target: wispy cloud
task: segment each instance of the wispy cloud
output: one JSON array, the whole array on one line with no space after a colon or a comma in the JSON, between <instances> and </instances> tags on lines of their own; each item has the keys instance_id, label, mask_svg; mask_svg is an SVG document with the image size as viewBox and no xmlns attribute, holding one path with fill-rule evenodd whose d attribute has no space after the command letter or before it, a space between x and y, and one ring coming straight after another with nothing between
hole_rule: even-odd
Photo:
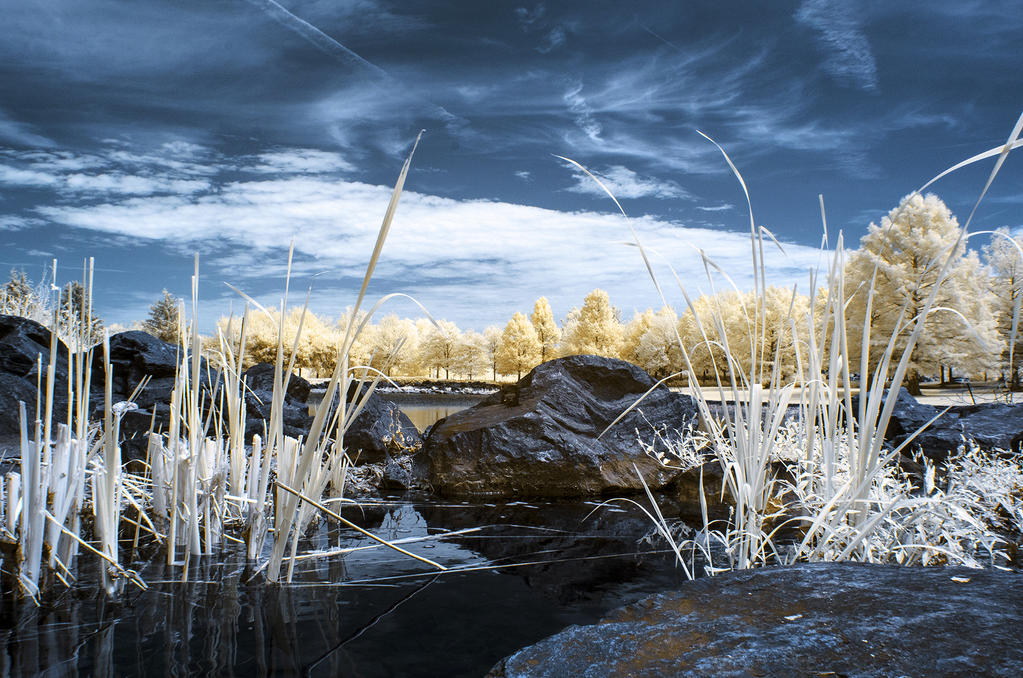
<instances>
[{"instance_id":1,"label":"wispy cloud","mask_svg":"<svg viewBox=\"0 0 1023 678\"><path fill-rule=\"evenodd\" d=\"M21 146L40 148L49 148L57 145L52 140L34 131L31 125L12 118L0 108L0 141Z\"/></svg>"},{"instance_id":2,"label":"wispy cloud","mask_svg":"<svg viewBox=\"0 0 1023 678\"><path fill-rule=\"evenodd\" d=\"M692 196L674 181L649 177L642 177L634 171L622 165L615 165L594 173L618 199L628 199L648 197L667 199L687 199ZM605 192L589 177L577 171L573 174L577 182L566 190L579 193L603 196Z\"/></svg>"},{"instance_id":3,"label":"wispy cloud","mask_svg":"<svg viewBox=\"0 0 1023 678\"><path fill-rule=\"evenodd\" d=\"M842 0L805 0L795 14L798 21L805 23L817 31L819 39L828 52L824 64L829 73L838 80L868 90L876 90L879 86L875 59L855 6Z\"/></svg>"},{"instance_id":4,"label":"wispy cloud","mask_svg":"<svg viewBox=\"0 0 1023 678\"><path fill-rule=\"evenodd\" d=\"M257 164L244 167L248 171L253 172L277 174L284 173L298 173L351 172L356 168L340 154L311 148L281 150L259 154L257 158Z\"/></svg>"}]
</instances>

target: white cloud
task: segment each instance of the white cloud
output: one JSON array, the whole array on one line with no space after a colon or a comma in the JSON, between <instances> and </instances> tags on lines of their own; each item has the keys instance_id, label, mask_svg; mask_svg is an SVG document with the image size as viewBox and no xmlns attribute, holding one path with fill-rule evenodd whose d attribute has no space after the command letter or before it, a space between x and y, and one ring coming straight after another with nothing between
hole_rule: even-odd
<instances>
[{"instance_id":1,"label":"white cloud","mask_svg":"<svg viewBox=\"0 0 1023 678\"><path fill-rule=\"evenodd\" d=\"M563 98L570 111L574 114L576 124L592 142L600 142L600 136L603 129L601 125L596 119L592 109L582 94L583 84L576 84L564 93Z\"/></svg>"},{"instance_id":2,"label":"white cloud","mask_svg":"<svg viewBox=\"0 0 1023 678\"><path fill-rule=\"evenodd\" d=\"M257 158L259 164L244 168L248 171L264 173L320 173L341 171L346 172L354 171L355 167L339 154L315 149L288 149L260 154Z\"/></svg>"},{"instance_id":3,"label":"white cloud","mask_svg":"<svg viewBox=\"0 0 1023 678\"><path fill-rule=\"evenodd\" d=\"M530 171L525 170L515 171L514 174L515 176L524 181L532 181L532 175Z\"/></svg>"},{"instance_id":4,"label":"white cloud","mask_svg":"<svg viewBox=\"0 0 1023 678\"><path fill-rule=\"evenodd\" d=\"M594 287L606 288L621 308L643 308L660 303L636 250L620 244L629 238L628 222L620 216L590 212L568 213L503 202L452 199L408 191L403 196L373 282L376 295L399 290L411 293L438 315L472 328L505 321L514 309L526 309L538 296L547 295L562 315ZM227 183L218 192L199 196L139 196L92 206L40 207L39 212L55 222L100 232L160 241L177 249L199 248L221 278L245 287L264 284L268 275L279 275L290 243L295 240L297 276L330 272L313 280L317 312L335 314L352 302L352 291L340 282L361 277L392 189L387 186L305 177ZM701 248L742 286L750 285L746 235L713 229L688 228L676 223L645 217L631 220L665 285L672 279L664 261L685 275L703 269L696 248ZM819 260L816 249L786 244L787 257L773 251L768 256L774 282L789 284ZM695 290L708 288L700 273L685 280Z\"/></svg>"},{"instance_id":5,"label":"white cloud","mask_svg":"<svg viewBox=\"0 0 1023 678\"><path fill-rule=\"evenodd\" d=\"M35 187L51 186L57 183L58 178L49 173L28 169L23 169L0 164L0 185L6 184L14 186Z\"/></svg>"},{"instance_id":6,"label":"white cloud","mask_svg":"<svg viewBox=\"0 0 1023 678\"><path fill-rule=\"evenodd\" d=\"M707 212L714 212L725 211L734 209L734 205L728 203L724 203L719 205L705 206L697 206L696 209Z\"/></svg>"},{"instance_id":7,"label":"white cloud","mask_svg":"<svg viewBox=\"0 0 1023 678\"><path fill-rule=\"evenodd\" d=\"M71 174L63 177L66 188L72 191L87 193L146 195L161 193L188 194L202 191L208 189L210 185L208 181L182 179L160 178L113 173L92 175L80 174Z\"/></svg>"},{"instance_id":8,"label":"white cloud","mask_svg":"<svg viewBox=\"0 0 1023 678\"><path fill-rule=\"evenodd\" d=\"M619 199L627 199L649 197L668 199L684 199L690 197L688 193L674 181L642 176L622 165L614 165L600 172L593 172L610 191ZM589 177L576 170L575 175L576 184L566 189L573 192L605 196L604 191Z\"/></svg>"}]
</instances>

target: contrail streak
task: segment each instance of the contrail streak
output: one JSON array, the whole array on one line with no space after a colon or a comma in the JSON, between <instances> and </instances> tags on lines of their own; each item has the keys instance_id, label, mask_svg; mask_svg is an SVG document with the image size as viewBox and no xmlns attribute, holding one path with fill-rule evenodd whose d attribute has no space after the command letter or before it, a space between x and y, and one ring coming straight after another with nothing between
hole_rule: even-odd
<instances>
[{"instance_id":1,"label":"contrail streak","mask_svg":"<svg viewBox=\"0 0 1023 678\"><path fill-rule=\"evenodd\" d=\"M260 6L273 18L286 27L290 29L325 53L342 59L346 61L354 62L384 77L390 77L384 70L370 62L311 24L297 16L274 0L249 0L254 4Z\"/></svg>"}]
</instances>

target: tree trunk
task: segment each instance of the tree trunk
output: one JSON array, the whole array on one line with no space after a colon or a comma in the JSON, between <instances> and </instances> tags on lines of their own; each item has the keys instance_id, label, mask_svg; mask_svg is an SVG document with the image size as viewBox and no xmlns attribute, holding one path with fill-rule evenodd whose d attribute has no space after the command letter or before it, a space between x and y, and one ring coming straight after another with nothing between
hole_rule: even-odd
<instances>
[{"instance_id":1,"label":"tree trunk","mask_svg":"<svg viewBox=\"0 0 1023 678\"><path fill-rule=\"evenodd\" d=\"M921 396L920 383L920 378L917 372L913 371L907 376L906 383L906 387L910 394L914 396Z\"/></svg>"}]
</instances>

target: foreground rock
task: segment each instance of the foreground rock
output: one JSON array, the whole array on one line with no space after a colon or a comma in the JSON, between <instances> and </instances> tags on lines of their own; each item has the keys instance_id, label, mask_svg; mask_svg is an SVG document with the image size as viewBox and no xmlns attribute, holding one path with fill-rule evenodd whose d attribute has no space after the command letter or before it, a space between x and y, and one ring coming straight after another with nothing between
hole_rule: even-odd
<instances>
[{"instance_id":1,"label":"foreground rock","mask_svg":"<svg viewBox=\"0 0 1023 678\"><path fill-rule=\"evenodd\" d=\"M684 584L681 590L656 595L614 611L596 625L571 627L501 661L488 675L493 678L584 676L672 676L676 675L751 676L839 675L898 676L953 675L1018 676L1023 655L1017 632L1023 617L1023 577L1015 573L957 568L909 568L845 563L804 565L734 573Z\"/></svg>"},{"instance_id":2,"label":"foreground rock","mask_svg":"<svg viewBox=\"0 0 1023 678\"><path fill-rule=\"evenodd\" d=\"M371 395L345 433L344 446L350 458L358 465L371 464L387 465L388 459L417 454L421 451L423 443L421 434L399 405L383 397L376 391ZM357 388L358 384L354 383L350 385L347 401L349 409L361 402L364 391ZM331 418L337 401L331 406ZM316 398L322 398L322 393L314 394Z\"/></svg>"},{"instance_id":3,"label":"foreground rock","mask_svg":"<svg viewBox=\"0 0 1023 678\"><path fill-rule=\"evenodd\" d=\"M642 369L621 360L585 355L562 358L541 364L519 381L516 387L490 396L477 405L444 418L431 428L425 444L430 481L436 491L448 495L524 497L582 496L642 490L636 470L637 466L650 488L661 488L671 483L680 473L660 466L641 446L636 431L652 442L654 427L680 428L695 419L696 411L690 400L659 386L639 406L598 440L601 432L656 383Z\"/></svg>"}]
</instances>

